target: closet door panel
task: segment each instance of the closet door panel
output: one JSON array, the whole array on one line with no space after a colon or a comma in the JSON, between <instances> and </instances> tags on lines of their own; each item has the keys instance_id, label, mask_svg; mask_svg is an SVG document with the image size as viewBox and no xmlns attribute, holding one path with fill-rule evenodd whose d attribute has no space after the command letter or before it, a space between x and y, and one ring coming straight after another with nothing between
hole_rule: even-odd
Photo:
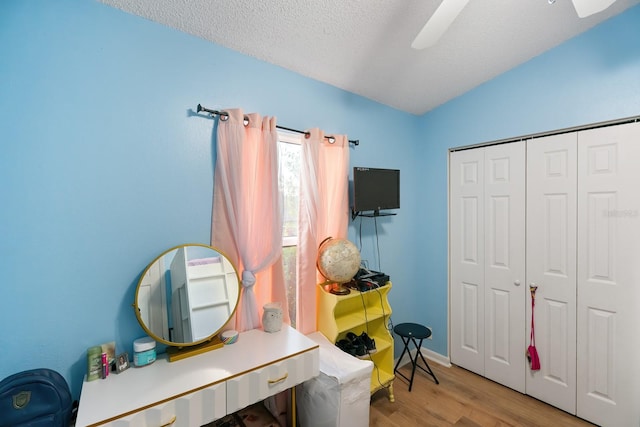
<instances>
[{"instance_id":1,"label":"closet door panel","mask_svg":"<svg viewBox=\"0 0 640 427\"><path fill-rule=\"evenodd\" d=\"M577 412L579 416L601 425L637 426L640 419L640 371L637 360L640 349L637 331L640 324L640 193L638 189L640 157L640 123L634 123L580 132L578 137L579 181L578 212L578 289L577 316L578 322L577 341L578 351Z\"/></svg>"},{"instance_id":2,"label":"closet door panel","mask_svg":"<svg viewBox=\"0 0 640 427\"><path fill-rule=\"evenodd\" d=\"M515 143L485 147L485 188L484 192L485 206L485 377L521 392L525 391L525 315L525 246L525 141Z\"/></svg>"},{"instance_id":3,"label":"closet door panel","mask_svg":"<svg viewBox=\"0 0 640 427\"><path fill-rule=\"evenodd\" d=\"M535 340L542 368L536 372L526 368L526 393L575 415L576 408L576 252L577 134L571 133L530 140L527 145L527 212L526 241L527 285L537 285L535 313ZM527 320L526 335L527 341L530 333L531 299L528 295L526 308Z\"/></svg>"},{"instance_id":4,"label":"closet door panel","mask_svg":"<svg viewBox=\"0 0 640 427\"><path fill-rule=\"evenodd\" d=\"M482 150L468 150L450 153L450 286L451 362L484 376L484 218L483 198L484 188L484 163Z\"/></svg>"}]
</instances>

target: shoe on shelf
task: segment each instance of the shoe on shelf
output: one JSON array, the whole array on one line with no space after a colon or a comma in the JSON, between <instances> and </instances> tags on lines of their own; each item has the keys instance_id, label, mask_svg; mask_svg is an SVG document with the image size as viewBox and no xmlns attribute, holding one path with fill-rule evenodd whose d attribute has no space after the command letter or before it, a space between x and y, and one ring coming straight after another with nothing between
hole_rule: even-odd
<instances>
[{"instance_id":1,"label":"shoe on shelf","mask_svg":"<svg viewBox=\"0 0 640 427\"><path fill-rule=\"evenodd\" d=\"M376 352L375 341L368 336L366 332L362 332L359 336L352 332L348 332L346 335L346 339L356 348L356 356L363 356L367 354L374 353Z\"/></svg>"},{"instance_id":2,"label":"shoe on shelf","mask_svg":"<svg viewBox=\"0 0 640 427\"><path fill-rule=\"evenodd\" d=\"M338 341L337 341L335 345L343 351L353 356L356 356L357 350L356 352L356 348L352 343L352 342L346 339L342 339Z\"/></svg>"},{"instance_id":3,"label":"shoe on shelf","mask_svg":"<svg viewBox=\"0 0 640 427\"><path fill-rule=\"evenodd\" d=\"M347 332L346 338L338 340L335 345L344 351L354 356L364 356L368 354L367 347L364 341L362 341L360 337L351 332Z\"/></svg>"},{"instance_id":4,"label":"shoe on shelf","mask_svg":"<svg viewBox=\"0 0 640 427\"><path fill-rule=\"evenodd\" d=\"M374 339L369 337L367 333L363 331L359 338L365 345L368 353L374 353L377 351Z\"/></svg>"},{"instance_id":5,"label":"shoe on shelf","mask_svg":"<svg viewBox=\"0 0 640 427\"><path fill-rule=\"evenodd\" d=\"M347 340L354 344L358 342L359 340L359 338L355 333L351 332L347 332L346 337Z\"/></svg>"}]
</instances>

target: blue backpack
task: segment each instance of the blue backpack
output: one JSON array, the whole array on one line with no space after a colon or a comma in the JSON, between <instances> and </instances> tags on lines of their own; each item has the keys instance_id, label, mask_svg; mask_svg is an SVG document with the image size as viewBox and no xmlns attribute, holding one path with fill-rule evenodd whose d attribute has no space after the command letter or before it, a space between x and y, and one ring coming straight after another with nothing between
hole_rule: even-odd
<instances>
[{"instance_id":1,"label":"blue backpack","mask_svg":"<svg viewBox=\"0 0 640 427\"><path fill-rule=\"evenodd\" d=\"M67 427L71 425L72 414L74 407L69 387L66 381L58 372L45 368L22 371L12 375L0 381L0 427Z\"/></svg>"}]
</instances>

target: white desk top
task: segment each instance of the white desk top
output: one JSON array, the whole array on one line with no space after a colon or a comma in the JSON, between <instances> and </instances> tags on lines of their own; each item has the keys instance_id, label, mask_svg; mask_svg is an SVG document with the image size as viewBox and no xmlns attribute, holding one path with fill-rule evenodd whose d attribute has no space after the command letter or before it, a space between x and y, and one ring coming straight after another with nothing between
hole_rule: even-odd
<instances>
[{"instance_id":1,"label":"white desk top","mask_svg":"<svg viewBox=\"0 0 640 427\"><path fill-rule=\"evenodd\" d=\"M283 325L281 332L269 333L259 329L247 331L240 334L236 343L209 352L169 363L164 353L153 364L142 367L133 367L119 374L112 373L106 378L83 383L76 425L83 426L96 423L158 404L230 379L259 368L316 348L318 344L287 325Z\"/></svg>"}]
</instances>

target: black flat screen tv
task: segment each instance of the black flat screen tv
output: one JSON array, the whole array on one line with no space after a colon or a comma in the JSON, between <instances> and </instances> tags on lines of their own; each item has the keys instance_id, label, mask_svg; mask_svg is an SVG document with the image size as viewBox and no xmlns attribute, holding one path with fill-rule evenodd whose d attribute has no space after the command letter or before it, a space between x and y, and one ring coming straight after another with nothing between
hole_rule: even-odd
<instances>
[{"instance_id":1,"label":"black flat screen tv","mask_svg":"<svg viewBox=\"0 0 640 427\"><path fill-rule=\"evenodd\" d=\"M353 170L353 211L358 212L373 211L377 214L380 210L395 209L400 208L400 170L362 167L354 167Z\"/></svg>"}]
</instances>

